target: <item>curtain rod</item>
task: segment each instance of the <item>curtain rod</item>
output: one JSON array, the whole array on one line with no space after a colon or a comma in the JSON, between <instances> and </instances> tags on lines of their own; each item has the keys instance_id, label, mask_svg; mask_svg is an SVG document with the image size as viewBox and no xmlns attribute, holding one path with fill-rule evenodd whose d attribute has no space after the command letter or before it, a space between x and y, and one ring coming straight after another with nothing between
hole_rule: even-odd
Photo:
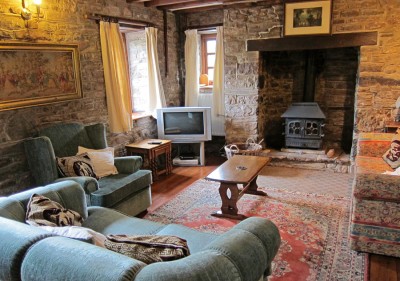
<instances>
[{"instance_id":1,"label":"curtain rod","mask_svg":"<svg viewBox=\"0 0 400 281\"><path fill-rule=\"evenodd\" d=\"M120 17L93 13L95 14L86 14L85 17L86 19L95 20L97 20L95 21L101 20L102 17L107 18L114 19L118 21L118 23L122 24L126 25L124 26L130 25L136 28L141 27L141 28L148 27L155 27L155 25L151 23L144 21L137 20L126 18Z\"/></svg>"},{"instance_id":2,"label":"curtain rod","mask_svg":"<svg viewBox=\"0 0 400 281\"><path fill-rule=\"evenodd\" d=\"M211 29L215 28L219 26L223 26L223 23L218 23L220 24L204 25L193 26L189 26L185 29L191 29L204 30Z\"/></svg>"}]
</instances>

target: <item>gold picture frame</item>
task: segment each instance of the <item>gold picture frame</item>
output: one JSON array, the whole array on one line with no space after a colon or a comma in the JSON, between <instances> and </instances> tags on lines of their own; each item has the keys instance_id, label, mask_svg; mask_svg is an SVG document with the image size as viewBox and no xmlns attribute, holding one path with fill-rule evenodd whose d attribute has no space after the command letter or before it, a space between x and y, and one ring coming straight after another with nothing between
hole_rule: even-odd
<instances>
[{"instance_id":1,"label":"gold picture frame","mask_svg":"<svg viewBox=\"0 0 400 281\"><path fill-rule=\"evenodd\" d=\"M325 0L323 1L314 1L292 2L285 3L284 12L284 35L287 36L300 35L331 34L331 21L332 5L331 0Z\"/></svg>"},{"instance_id":2,"label":"gold picture frame","mask_svg":"<svg viewBox=\"0 0 400 281\"><path fill-rule=\"evenodd\" d=\"M77 45L35 44L13 43L0 43L0 111L41 105L75 99L82 98L82 90L80 72L80 63L78 49Z\"/></svg>"}]
</instances>

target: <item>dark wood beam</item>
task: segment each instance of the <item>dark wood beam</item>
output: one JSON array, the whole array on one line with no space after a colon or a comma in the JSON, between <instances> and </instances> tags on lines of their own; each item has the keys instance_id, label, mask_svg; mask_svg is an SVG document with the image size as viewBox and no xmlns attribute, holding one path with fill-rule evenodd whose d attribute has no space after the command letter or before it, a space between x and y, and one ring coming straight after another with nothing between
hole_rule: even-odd
<instances>
[{"instance_id":1,"label":"dark wood beam","mask_svg":"<svg viewBox=\"0 0 400 281\"><path fill-rule=\"evenodd\" d=\"M176 14L181 14L194 13L208 11L212 10L223 9L224 7L224 5L213 5L214 6L195 7L197 8L192 7L194 8L181 9L173 11Z\"/></svg>"},{"instance_id":2,"label":"dark wood beam","mask_svg":"<svg viewBox=\"0 0 400 281\"><path fill-rule=\"evenodd\" d=\"M216 1L206 1L208 2L202 1L186 1L182 3L175 4L163 6L159 8L170 10L173 11L183 9L188 9L204 7L208 7L214 5L221 5L223 1L219 0L214 0Z\"/></svg>"},{"instance_id":3,"label":"dark wood beam","mask_svg":"<svg viewBox=\"0 0 400 281\"><path fill-rule=\"evenodd\" d=\"M247 51L281 51L302 50L321 49L364 46L369 45L377 45L377 32L361 32L359 33L343 33L328 35L317 35L297 36L280 38L247 40Z\"/></svg>"},{"instance_id":4,"label":"dark wood beam","mask_svg":"<svg viewBox=\"0 0 400 281\"><path fill-rule=\"evenodd\" d=\"M183 3L192 2L189 0L190 1L186 0L152 0L145 3L146 8L147 7L156 7L170 5L178 4Z\"/></svg>"}]
</instances>

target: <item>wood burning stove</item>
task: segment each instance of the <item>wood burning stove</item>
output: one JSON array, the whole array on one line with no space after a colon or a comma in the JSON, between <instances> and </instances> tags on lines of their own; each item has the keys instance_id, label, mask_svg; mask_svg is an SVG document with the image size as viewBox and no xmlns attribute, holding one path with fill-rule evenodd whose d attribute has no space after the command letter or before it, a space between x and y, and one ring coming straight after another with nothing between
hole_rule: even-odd
<instances>
[{"instance_id":1,"label":"wood burning stove","mask_svg":"<svg viewBox=\"0 0 400 281\"><path fill-rule=\"evenodd\" d=\"M302 103L293 103L281 117L285 119L284 127L285 143L285 147L308 148L318 149L322 148L322 140L324 136L323 131L325 116L316 102L304 102Z\"/></svg>"}]
</instances>

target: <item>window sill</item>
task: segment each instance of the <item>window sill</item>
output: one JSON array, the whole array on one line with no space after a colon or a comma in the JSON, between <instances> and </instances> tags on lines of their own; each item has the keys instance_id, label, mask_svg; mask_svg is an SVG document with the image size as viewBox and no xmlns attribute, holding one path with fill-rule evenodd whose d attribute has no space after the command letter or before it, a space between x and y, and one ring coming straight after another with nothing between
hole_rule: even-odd
<instances>
[{"instance_id":1,"label":"window sill","mask_svg":"<svg viewBox=\"0 0 400 281\"><path fill-rule=\"evenodd\" d=\"M132 114L132 119L135 120L136 120L147 117L151 117L152 115L148 112L135 112L133 113Z\"/></svg>"}]
</instances>

